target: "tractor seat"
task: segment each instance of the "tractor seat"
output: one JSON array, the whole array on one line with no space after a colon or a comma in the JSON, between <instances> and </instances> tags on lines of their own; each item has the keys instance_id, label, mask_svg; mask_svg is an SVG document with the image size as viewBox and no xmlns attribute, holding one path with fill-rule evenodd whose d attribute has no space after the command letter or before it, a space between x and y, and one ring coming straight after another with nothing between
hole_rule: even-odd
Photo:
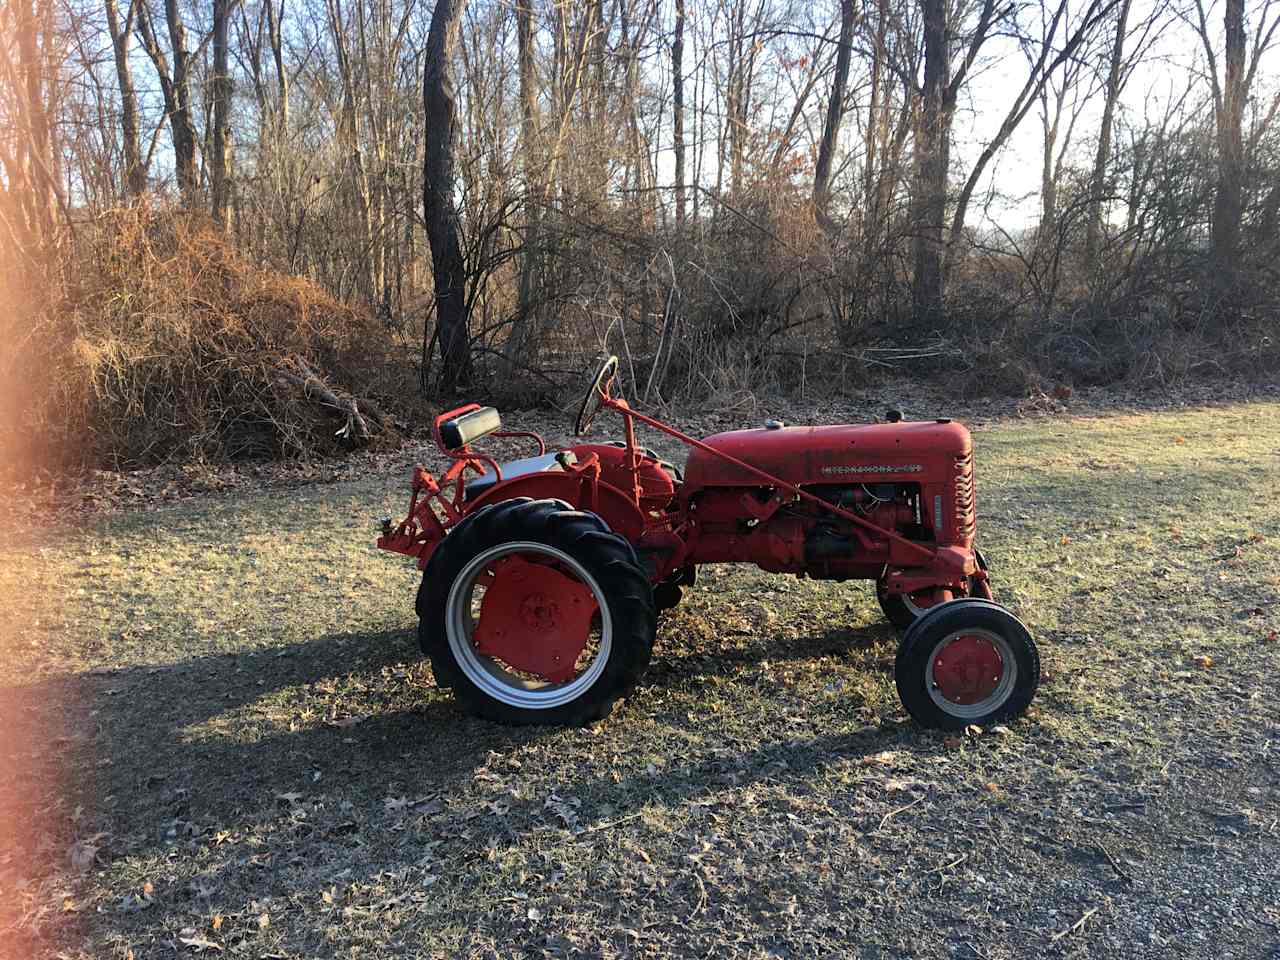
<instances>
[{"instance_id":1,"label":"tractor seat","mask_svg":"<svg viewBox=\"0 0 1280 960\"><path fill-rule=\"evenodd\" d=\"M565 451L559 454L551 453L510 461L500 465L503 482L516 477L542 472L563 472L563 467L557 459L558 455L573 465L577 460L571 452ZM464 486L464 499L471 500L480 497L496 484L498 478L492 471L466 482Z\"/></svg>"}]
</instances>

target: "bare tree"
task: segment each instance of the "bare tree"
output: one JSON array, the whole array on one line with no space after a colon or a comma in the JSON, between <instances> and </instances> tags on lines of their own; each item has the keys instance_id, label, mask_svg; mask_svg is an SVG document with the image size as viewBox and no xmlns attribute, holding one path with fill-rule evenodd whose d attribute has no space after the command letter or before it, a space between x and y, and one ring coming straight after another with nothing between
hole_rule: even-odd
<instances>
[{"instance_id":1,"label":"bare tree","mask_svg":"<svg viewBox=\"0 0 1280 960\"><path fill-rule=\"evenodd\" d=\"M1218 179L1213 218L1213 254L1216 265L1215 275L1222 279L1224 288L1228 288L1234 277L1239 249L1240 225L1243 212L1244 158L1242 121L1248 90L1246 83L1246 47L1244 23L1245 0L1224 0L1224 69L1221 84L1217 83L1217 70L1213 71L1218 152Z\"/></svg>"},{"instance_id":2,"label":"bare tree","mask_svg":"<svg viewBox=\"0 0 1280 960\"><path fill-rule=\"evenodd\" d=\"M1037 93L1040 109L1042 140L1041 198L1041 215L1038 230L1041 245L1056 244L1058 229L1059 191L1077 124L1093 91L1083 84L1089 75L1087 51L1081 50L1065 58L1055 69L1047 71L1045 80ZM1042 43L1049 43L1049 38L1042 38Z\"/></svg>"},{"instance_id":3,"label":"bare tree","mask_svg":"<svg viewBox=\"0 0 1280 960\"><path fill-rule=\"evenodd\" d=\"M0 7L0 92L3 96L0 111L0 177L0 221L16 246L29 255L48 248L56 240L61 212L66 210L67 201L62 178L57 122L61 105L56 75L62 57L53 4L47 0L15 0Z\"/></svg>"},{"instance_id":4,"label":"bare tree","mask_svg":"<svg viewBox=\"0 0 1280 960\"><path fill-rule=\"evenodd\" d=\"M213 55L212 100L212 146L210 159L211 209L215 222L224 223L230 194L231 168L233 161L233 149L230 122L231 101L234 93L234 86L229 70L229 28L232 11L237 0L213 0L213 18L212 39Z\"/></svg>"},{"instance_id":5,"label":"bare tree","mask_svg":"<svg viewBox=\"0 0 1280 960\"><path fill-rule=\"evenodd\" d=\"M753 6L750 0L722 0L727 13L726 72L724 82L724 123L720 147L720 169L717 174L717 190L723 182L723 165L728 162L730 192L737 193L744 186L747 146L750 135L750 118L753 107L757 63L762 47L758 40L758 32L763 23L767 0L757 0Z\"/></svg>"},{"instance_id":6,"label":"bare tree","mask_svg":"<svg viewBox=\"0 0 1280 960\"><path fill-rule=\"evenodd\" d=\"M350 35L349 26L353 20L359 29L364 17L363 3L354 6L335 0L325 0L341 92L341 104L337 120L335 140L343 168L342 173L347 189L341 194L349 213L358 224L364 294L371 302L382 286L371 254L375 237L369 176L363 151L365 128L360 107L362 57L358 57L356 43Z\"/></svg>"},{"instance_id":7,"label":"bare tree","mask_svg":"<svg viewBox=\"0 0 1280 960\"><path fill-rule=\"evenodd\" d=\"M174 165L178 184L184 199L191 203L199 186L196 159L197 138L192 101L190 72L196 57L188 47L185 23L177 0L164 0L165 16L168 29L169 51L167 55L159 40L147 0L138 0L137 15L137 28L145 50L154 67L161 86L166 115L169 120L174 153Z\"/></svg>"},{"instance_id":8,"label":"bare tree","mask_svg":"<svg viewBox=\"0 0 1280 960\"><path fill-rule=\"evenodd\" d=\"M918 319L935 320L942 312L944 237L952 119L958 87L951 75L951 40L948 27L949 3L945 0L921 0L924 35L924 73L915 149L915 175L912 193L912 219L915 236L913 287L914 310ZM994 14L994 0L985 0L978 36L984 39ZM970 48L975 51L981 45L976 43Z\"/></svg>"},{"instance_id":9,"label":"bare tree","mask_svg":"<svg viewBox=\"0 0 1280 960\"><path fill-rule=\"evenodd\" d=\"M1104 92L1104 102L1096 152L1090 180L1090 198L1086 224L1085 251L1085 266L1091 273L1096 267L1096 259L1102 230L1103 198L1108 164L1111 158L1113 130L1116 110L1124 78L1125 46L1132 0L1121 0L1116 12L1116 23L1110 50L1108 71Z\"/></svg>"},{"instance_id":10,"label":"bare tree","mask_svg":"<svg viewBox=\"0 0 1280 960\"><path fill-rule=\"evenodd\" d=\"M915 30L909 21L905 24L892 8L892 0L876 0L874 20L864 19L866 41L870 48L869 98L865 115L863 172L861 204L862 244L859 287L863 286L874 271L876 262L882 258L882 248L892 211L894 193L903 175L903 154L914 124L916 112Z\"/></svg>"},{"instance_id":11,"label":"bare tree","mask_svg":"<svg viewBox=\"0 0 1280 960\"><path fill-rule=\"evenodd\" d=\"M289 100L290 78L284 64L284 53L282 35L282 25L285 15L286 5L285 0L280 0L277 9L275 0L264 0L267 19L269 40L276 72L278 95L278 103L276 110L278 118L278 129L283 132L289 129Z\"/></svg>"},{"instance_id":12,"label":"bare tree","mask_svg":"<svg viewBox=\"0 0 1280 960\"><path fill-rule=\"evenodd\" d=\"M517 293L518 299L517 311L506 346L506 356L513 360L524 349L525 335L531 325L534 306L534 289L540 256L540 233L542 210L542 194L534 185L541 184L543 160L539 153L537 89L535 66L535 39L531 0L517 0L516 9L520 112L520 150L525 193L526 222Z\"/></svg>"},{"instance_id":13,"label":"bare tree","mask_svg":"<svg viewBox=\"0 0 1280 960\"><path fill-rule=\"evenodd\" d=\"M1263 57L1274 44L1280 23L1280 4L1273 0L1259 0L1255 10L1255 20L1251 46L1246 31L1246 0L1224 0L1222 68L1218 65L1213 32L1210 26L1205 0L1195 0L1196 27L1206 58L1213 97L1217 152L1217 176L1212 225L1212 251L1215 288L1222 297L1229 297L1236 283L1245 192L1246 154L1243 126L1244 111Z\"/></svg>"},{"instance_id":14,"label":"bare tree","mask_svg":"<svg viewBox=\"0 0 1280 960\"><path fill-rule=\"evenodd\" d=\"M1026 81L1010 106L996 134L981 151L962 187L957 199L950 229L950 243L953 247L962 238L969 204L987 166L1004 145L1034 105L1037 98L1056 70L1075 56L1119 0L1089 0L1084 9L1071 23L1070 16L1070 0L1059 0L1050 14L1048 6L1042 10L1047 20L1038 50L1032 62ZM1059 30L1063 37L1058 44Z\"/></svg>"},{"instance_id":15,"label":"bare tree","mask_svg":"<svg viewBox=\"0 0 1280 960\"><path fill-rule=\"evenodd\" d=\"M844 109L854 29L857 16L857 8L853 0L841 0L840 30L834 77L828 101L826 116L816 162L813 186L813 201L818 220L828 232L832 232L835 226L827 212L831 173Z\"/></svg>"},{"instance_id":16,"label":"bare tree","mask_svg":"<svg viewBox=\"0 0 1280 960\"><path fill-rule=\"evenodd\" d=\"M125 167L124 184L126 196L135 196L146 190L147 172L141 154L137 96L133 80L130 53L135 16L139 0L131 0L123 20L119 16L117 0L104 0L107 26L111 41L120 99L120 120Z\"/></svg>"},{"instance_id":17,"label":"bare tree","mask_svg":"<svg viewBox=\"0 0 1280 960\"><path fill-rule=\"evenodd\" d=\"M1115 317L1160 275L1183 276L1210 238L1214 263L1252 271L1250 256L1280 230L1276 120L1280 102L1257 92L1280 15L1280 0L1184 0L1181 19L1122 0L866 0L670 0L523 0L470 4L459 0L223 0L104 0L95 18L52 0L11 0L0 9L0 43L23 96L0 101L0 209L6 241L37 221L57 226L59 204L98 212L147 188L147 171L173 170L185 206L223 219L228 240L258 261L315 279L341 298L377 310L391 337L405 334L404 316L434 314L448 391L490 370L548 372L547 357L625 333L637 368L650 356L650 335L664 329L653 386L668 397L667 371L698 391L724 388L706 357L729 357L742 331L770 333L743 364L767 364L769 350L804 331L803 358L816 343L849 342L852 333L890 329L910 312L960 346L969 335L942 312L949 275L989 287L1011 312L1052 328L1066 313L1057 278L1094 274L1093 307ZM1039 241L987 249L984 233L1010 227L987 205L981 231L972 228L984 195L1001 194L992 172L1034 110L1040 115ZM1202 47L1176 124L1153 130L1125 85L1150 55L1157 21ZM63 30L74 75L45 69L34 108L23 64L48 54L20 46L26 8ZM1126 241L1095 271L1107 239L1109 193ZM1095 99L1102 119L1096 141L1077 143ZM1246 287L1217 269L1218 294ZM1152 116L1177 94L1151 94Z\"/></svg>"},{"instance_id":18,"label":"bare tree","mask_svg":"<svg viewBox=\"0 0 1280 960\"><path fill-rule=\"evenodd\" d=\"M684 83L684 38L686 19L686 0L675 0L675 20L673 40L671 49L672 65L673 130L672 137L674 156L674 166L676 221L678 228L683 231L686 214L686 175L685 110Z\"/></svg>"},{"instance_id":19,"label":"bare tree","mask_svg":"<svg viewBox=\"0 0 1280 960\"><path fill-rule=\"evenodd\" d=\"M951 21L951 6L948 0L921 0L924 40L924 70L919 122L916 134L916 165L912 196L912 222L915 233L913 299L915 313L919 319L936 320L941 314L945 280L946 220L952 127L958 95L972 68L997 23L1012 11L999 11L996 0L980 0L976 23L961 47L960 67L952 74L952 43L963 34Z\"/></svg>"},{"instance_id":20,"label":"bare tree","mask_svg":"<svg viewBox=\"0 0 1280 960\"><path fill-rule=\"evenodd\" d=\"M466 0L438 0L432 16L425 55L423 90L425 133L423 176L423 209L433 266L436 318L442 361L441 388L450 393L471 380L471 368L468 326L466 263L463 256L459 215L455 205L456 173L457 115L456 92L452 61Z\"/></svg>"}]
</instances>

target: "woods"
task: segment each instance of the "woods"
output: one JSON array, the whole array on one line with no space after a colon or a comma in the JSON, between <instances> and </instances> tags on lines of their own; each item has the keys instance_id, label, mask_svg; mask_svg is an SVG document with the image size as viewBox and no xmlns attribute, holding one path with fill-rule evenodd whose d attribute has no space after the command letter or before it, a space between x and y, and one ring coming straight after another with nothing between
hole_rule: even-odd
<instances>
[{"instance_id":1,"label":"woods","mask_svg":"<svg viewBox=\"0 0 1280 960\"><path fill-rule=\"evenodd\" d=\"M203 222L242 261L313 284L317 293L377 320L376 353L401 358L388 383L414 379L430 393L450 395L464 385L533 395L554 387L606 342L625 357L633 387L662 400L829 382L860 384L885 372L946 379L962 391L1032 392L1049 386L1274 372L1280 214L1276 0L1186 0L1167 7L1124 0L1059 0L1003 5L990 0L836 0L814 5L782 0L522 0L512 3L399 0L116 0L7 0L0 15L0 224L7 263L33 266L48 294L28 303L17 328L45 330L40 311L79 314L79 327L50 336L64 347L100 334L74 297L77 265L95 260L119 216L145 210L154 231Z\"/></svg>"}]
</instances>

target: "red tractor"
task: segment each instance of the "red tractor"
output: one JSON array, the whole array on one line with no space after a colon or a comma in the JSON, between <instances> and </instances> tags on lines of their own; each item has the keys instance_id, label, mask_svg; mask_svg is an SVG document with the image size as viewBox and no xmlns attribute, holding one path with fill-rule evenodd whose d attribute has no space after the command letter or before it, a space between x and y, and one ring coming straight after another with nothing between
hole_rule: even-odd
<instances>
[{"instance_id":1,"label":"red tractor","mask_svg":"<svg viewBox=\"0 0 1280 960\"><path fill-rule=\"evenodd\" d=\"M625 441L580 444L550 453L536 433L502 431L498 410L470 403L435 419L435 442L453 463L439 479L415 467L408 516L396 526L387 518L378 547L415 557L424 573L417 599L420 644L437 678L469 712L507 723L581 724L601 719L634 687L650 662L658 611L674 606L702 563L752 563L765 570L824 580L873 579L886 617L905 632L896 656L895 679L905 709L924 727L955 729L1016 717L1032 702L1040 672L1038 649L1023 623L992 599L986 564L973 544L976 523L971 438L966 427L946 419L861 425L789 428L778 421L697 440L632 409L612 392L619 362L611 356L595 374L573 426L580 438L603 407L624 417ZM636 420L692 447L682 471L636 442ZM536 455L502 464L471 447L485 436L527 438L538 446Z\"/></svg>"}]
</instances>

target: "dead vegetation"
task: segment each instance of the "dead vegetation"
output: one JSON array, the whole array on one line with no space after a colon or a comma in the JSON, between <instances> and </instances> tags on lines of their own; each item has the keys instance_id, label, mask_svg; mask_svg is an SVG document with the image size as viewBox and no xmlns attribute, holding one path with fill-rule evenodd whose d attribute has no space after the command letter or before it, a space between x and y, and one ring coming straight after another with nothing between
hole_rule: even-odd
<instances>
[{"instance_id":1,"label":"dead vegetation","mask_svg":"<svg viewBox=\"0 0 1280 960\"><path fill-rule=\"evenodd\" d=\"M528 349L511 357L504 322L489 323L471 342L475 383L465 398L497 401L501 406L554 407L581 389L581 373L606 349L622 356L623 390L650 408L688 401L733 416L777 398L855 402L859 394L899 390L905 379L930 381L934 391L969 402L990 396L1035 402L1104 384L1113 392L1192 391L1233 378L1256 385L1270 378L1278 353L1267 310L1239 317L1229 328L1209 323L1187 303L1165 301L1164 312L1089 319L1088 310L1028 318L1025 289L994 285L982 271L966 276L946 327L925 329L891 303L906 287L883 287L873 316L869 289L850 298L850 289L873 279L832 263L816 225L785 195L742 204L696 241L641 222L622 234L545 219L544 231L556 231L565 260L550 281ZM82 223L37 259L19 262L17 249L0 252L5 270L0 334L9 346L0 357L0 465L48 469L76 479L92 468L145 468L160 463L230 464L271 459L301 459L392 445L425 420L422 386L439 387L431 362L422 367L418 329L374 317L367 308L342 302L311 281L263 267L201 216L138 205Z\"/></svg>"},{"instance_id":2,"label":"dead vegetation","mask_svg":"<svg viewBox=\"0 0 1280 960\"><path fill-rule=\"evenodd\" d=\"M628 384L645 403L726 402L773 393L839 394L893 377L932 380L963 396L1033 397L1106 384L1128 389L1273 378L1280 364L1276 303L1280 302L1280 108L1269 66L1280 34L1273 0L1233 0L1216 12L1098 0L950 5L938 0L883 4L760 2L439 4L362 0L318 18L310 8L214 1L208 10L116 3L70 13L53 0L22 0L0 9L0 269L31 309L3 316L0 379L26 381L0 411L0 429L44 462L101 466L197 457L297 456L350 448L387 431L376 411L429 385L442 403L476 394L548 404L601 350L625 355Z\"/></svg>"},{"instance_id":3,"label":"dead vegetation","mask_svg":"<svg viewBox=\"0 0 1280 960\"><path fill-rule=\"evenodd\" d=\"M193 461L316 455L394 438L396 429L375 398L394 394L395 363L386 333L366 312L347 306L303 278L285 276L245 261L211 224L194 217L154 213L143 207L113 213L84 228L47 265L44 284L12 295L26 307L5 317L6 350L0 375L24 385L3 418L9 446L25 448L36 462L67 467L143 465L174 459Z\"/></svg>"}]
</instances>

